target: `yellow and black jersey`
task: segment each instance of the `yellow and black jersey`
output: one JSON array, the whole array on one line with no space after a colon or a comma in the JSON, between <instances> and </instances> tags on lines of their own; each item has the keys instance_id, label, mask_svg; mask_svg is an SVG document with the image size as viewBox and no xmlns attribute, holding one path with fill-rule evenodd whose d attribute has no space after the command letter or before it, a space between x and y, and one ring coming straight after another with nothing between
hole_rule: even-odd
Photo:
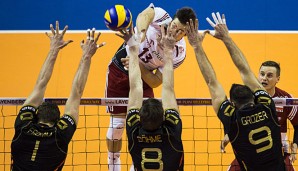
<instances>
[{"instance_id":1,"label":"yellow and black jersey","mask_svg":"<svg viewBox=\"0 0 298 171\"><path fill-rule=\"evenodd\" d=\"M175 171L182 171L184 166L184 157L183 146L181 138L182 128L182 124L181 120L177 111L173 109L169 109L165 111L165 120L160 128L154 131L147 131L143 129L140 124L139 109L132 109L129 110L126 122L126 129L128 140L128 147L134 164L135 170L140 171L154 169L152 170Z\"/></svg>"},{"instance_id":2,"label":"yellow and black jersey","mask_svg":"<svg viewBox=\"0 0 298 171\"><path fill-rule=\"evenodd\" d=\"M235 156L239 163L242 170L249 171L262 171L266 170L275 171L283 171L285 167L283 160L281 138L280 131L280 127L278 124L277 116L274 102L267 92L263 90L258 90L254 93L255 99L255 105L246 106L240 109L236 108L227 100L222 103L219 111L218 116L223 124L225 131L229 136Z\"/></svg>"},{"instance_id":3,"label":"yellow and black jersey","mask_svg":"<svg viewBox=\"0 0 298 171\"><path fill-rule=\"evenodd\" d=\"M38 110L32 106L23 106L20 110L15 122L15 134L11 145L12 163L12 171L54 171L52 170L61 171L65 161L67 155L68 145L76 129L76 125L74 120L71 116L67 115L62 116L58 122L52 127L45 125L41 124L37 124L36 111Z\"/></svg>"}]
</instances>

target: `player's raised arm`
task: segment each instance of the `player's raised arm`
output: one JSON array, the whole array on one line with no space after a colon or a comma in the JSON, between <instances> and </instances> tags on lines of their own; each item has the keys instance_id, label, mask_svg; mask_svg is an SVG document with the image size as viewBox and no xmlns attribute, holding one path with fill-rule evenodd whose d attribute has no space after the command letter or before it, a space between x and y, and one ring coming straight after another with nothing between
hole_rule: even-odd
<instances>
[{"instance_id":1,"label":"player's raised arm","mask_svg":"<svg viewBox=\"0 0 298 171\"><path fill-rule=\"evenodd\" d=\"M129 84L130 88L129 95L129 99L128 106L127 110L134 108L141 108L143 100L143 83L141 77L141 73L139 65L139 60L138 56L139 50L139 46L141 39L141 38L144 33L135 34L134 31L133 27L133 23L132 23L129 30L121 30L120 33L116 34L118 36L125 40L125 41L129 48L128 47L129 65Z\"/></svg>"},{"instance_id":2,"label":"player's raised arm","mask_svg":"<svg viewBox=\"0 0 298 171\"><path fill-rule=\"evenodd\" d=\"M98 39L99 39L100 34L99 32L95 39L95 29L92 29L92 31L88 30L87 33L87 39L85 43L84 39L81 43L81 47L83 52L80 63L74 78L70 95L66 103L65 110L65 114L71 115L75 120L78 124L79 111L79 108L80 102L85 86L87 80L90 67L91 63L92 56L96 53L97 49L105 45L105 43L104 42L99 44L97 44Z\"/></svg>"},{"instance_id":3,"label":"player's raised arm","mask_svg":"<svg viewBox=\"0 0 298 171\"><path fill-rule=\"evenodd\" d=\"M64 41L63 38L65 33L68 28L67 24L61 34L59 31L59 23L60 22L56 21L56 28L55 30L52 24L50 24L51 34L46 33L50 40L50 49L47 56L41 69L37 80L34 88L32 92L26 100L23 105L31 105L37 107L43 102L44 95L46 90L46 87L52 75L53 71L54 65L56 61L59 51L67 45L72 42L72 40Z\"/></svg>"},{"instance_id":4,"label":"player's raised arm","mask_svg":"<svg viewBox=\"0 0 298 171\"><path fill-rule=\"evenodd\" d=\"M155 15L154 6L155 5L151 4L149 6L140 13L139 14L137 17L136 22L136 26L138 34L139 33L143 32L144 33L141 38L141 42L143 42L145 39L146 33L148 28L150 24L153 20Z\"/></svg>"},{"instance_id":5,"label":"player's raised arm","mask_svg":"<svg viewBox=\"0 0 298 171\"><path fill-rule=\"evenodd\" d=\"M196 56L197 62L198 64L205 81L207 83L212 100L212 104L215 111L216 112L218 112L218 110L222 102L227 99L226 95L222 86L217 79L215 72L211 64L206 55L202 46L202 42L207 32L202 33L201 35L198 31L198 20L192 21L191 19L190 21L187 25L187 33L186 33L190 44L193 48Z\"/></svg>"},{"instance_id":6,"label":"player's raised arm","mask_svg":"<svg viewBox=\"0 0 298 171\"><path fill-rule=\"evenodd\" d=\"M162 36L161 43L164 49L163 53L164 59L163 57L164 63L162 78L163 82L162 89L162 102L164 110L169 109L175 109L179 112L174 89L174 79L173 58L173 52L176 41L176 36L180 34L179 30L178 33L176 30L169 26L167 30L164 25L161 26L161 30Z\"/></svg>"},{"instance_id":7,"label":"player's raised arm","mask_svg":"<svg viewBox=\"0 0 298 171\"><path fill-rule=\"evenodd\" d=\"M247 85L253 92L257 89L264 89L262 85L261 85L252 71L244 55L230 36L229 33L226 23L226 19L224 14L221 16L219 12L215 13L211 13L214 21L213 23L209 18L205 18L209 23L215 30L215 34L213 36L218 39L222 40L228 50L233 61L235 65L239 71L242 79L245 85Z\"/></svg>"}]
</instances>

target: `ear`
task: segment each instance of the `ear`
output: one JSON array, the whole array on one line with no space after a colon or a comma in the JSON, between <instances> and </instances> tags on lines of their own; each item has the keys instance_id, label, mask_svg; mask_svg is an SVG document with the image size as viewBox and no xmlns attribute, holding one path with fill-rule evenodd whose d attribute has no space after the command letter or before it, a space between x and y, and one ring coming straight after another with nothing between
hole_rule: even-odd
<instances>
[{"instance_id":1,"label":"ear","mask_svg":"<svg viewBox=\"0 0 298 171\"><path fill-rule=\"evenodd\" d=\"M280 76L278 76L277 79L277 84L280 80Z\"/></svg>"}]
</instances>

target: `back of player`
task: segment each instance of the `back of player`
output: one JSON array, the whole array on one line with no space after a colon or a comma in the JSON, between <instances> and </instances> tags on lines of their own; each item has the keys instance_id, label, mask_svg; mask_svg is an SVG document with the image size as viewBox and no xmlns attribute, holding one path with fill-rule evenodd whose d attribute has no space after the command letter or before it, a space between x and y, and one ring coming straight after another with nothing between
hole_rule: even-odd
<instances>
[{"instance_id":1,"label":"back of player","mask_svg":"<svg viewBox=\"0 0 298 171\"><path fill-rule=\"evenodd\" d=\"M50 171L55 170L60 171L64 164L67 154L68 145L76 129L76 125L72 117L68 115L63 115L58 122L54 127L50 127L44 124L36 124L37 117L36 113L37 109L32 106L23 106L20 111L15 123L15 128L16 132L11 145L12 161L12 170L15 171L38 171L42 170L45 171L49 170Z\"/></svg>"},{"instance_id":2,"label":"back of player","mask_svg":"<svg viewBox=\"0 0 298 171\"><path fill-rule=\"evenodd\" d=\"M182 127L182 123L178 111L170 109L165 111L165 120L162 125L159 129L153 132L147 131L142 128L140 122L139 113L139 109L132 109L128 111L127 127L128 145L130 154L131 154L135 169L139 171L144 170L149 170L178 171L176 170L182 171L184 166L184 162L183 147L181 139Z\"/></svg>"},{"instance_id":3,"label":"back of player","mask_svg":"<svg viewBox=\"0 0 298 171\"><path fill-rule=\"evenodd\" d=\"M256 104L253 106L249 106L242 108L239 110L236 109L232 117L235 122L231 121L230 130L228 134L236 157L240 165L241 170L256 171L281 171L285 170L285 166L283 158L281 144L280 127L278 123L274 102L264 90L260 90L255 92L256 100Z\"/></svg>"}]
</instances>

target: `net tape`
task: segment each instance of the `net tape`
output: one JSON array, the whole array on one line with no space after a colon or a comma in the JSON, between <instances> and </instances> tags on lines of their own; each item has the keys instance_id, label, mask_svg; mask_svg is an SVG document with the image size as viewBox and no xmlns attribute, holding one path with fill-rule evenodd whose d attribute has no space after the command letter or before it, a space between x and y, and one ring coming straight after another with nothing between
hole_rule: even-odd
<instances>
[{"instance_id":1,"label":"net tape","mask_svg":"<svg viewBox=\"0 0 298 171\"><path fill-rule=\"evenodd\" d=\"M82 98L80 103L81 105L108 106L127 106L128 104L128 98ZM210 98L177 98L177 104L181 106L211 106L212 102ZM274 98L274 103L275 101L276 106L297 106L298 104L298 98ZM21 105L25 102L26 98L0 98L0 105L6 106L17 105ZM58 105L65 105L67 100L67 98L45 98L44 101L47 102L55 103ZM158 98L156 98L160 100L162 99Z\"/></svg>"}]
</instances>

